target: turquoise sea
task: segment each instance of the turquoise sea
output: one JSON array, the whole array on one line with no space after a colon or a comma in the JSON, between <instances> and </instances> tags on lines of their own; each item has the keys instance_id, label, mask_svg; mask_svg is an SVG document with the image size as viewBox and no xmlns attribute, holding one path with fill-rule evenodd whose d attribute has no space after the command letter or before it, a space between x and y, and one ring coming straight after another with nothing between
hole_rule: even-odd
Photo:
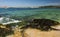
<instances>
[{"instance_id":1,"label":"turquoise sea","mask_svg":"<svg viewBox=\"0 0 60 37\"><path fill-rule=\"evenodd\" d=\"M36 19L43 18L55 20L59 22L60 22L60 9L58 8L0 8L0 16L9 17L16 19L25 19L29 18L27 19L34 18L38 18Z\"/></svg>"}]
</instances>

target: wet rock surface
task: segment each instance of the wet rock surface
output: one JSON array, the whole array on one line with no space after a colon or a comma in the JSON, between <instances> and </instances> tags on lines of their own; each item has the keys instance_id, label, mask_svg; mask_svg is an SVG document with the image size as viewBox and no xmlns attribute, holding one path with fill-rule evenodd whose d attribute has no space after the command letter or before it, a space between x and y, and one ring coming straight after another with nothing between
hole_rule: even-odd
<instances>
[{"instance_id":1,"label":"wet rock surface","mask_svg":"<svg viewBox=\"0 0 60 37\"><path fill-rule=\"evenodd\" d=\"M53 20L47 19L34 19L30 22L29 26L28 24L23 27L22 26L22 30L24 27L25 29L30 27L33 28L39 29L43 31L53 30L51 29L56 30L50 26L55 26L60 24L59 22Z\"/></svg>"}]
</instances>

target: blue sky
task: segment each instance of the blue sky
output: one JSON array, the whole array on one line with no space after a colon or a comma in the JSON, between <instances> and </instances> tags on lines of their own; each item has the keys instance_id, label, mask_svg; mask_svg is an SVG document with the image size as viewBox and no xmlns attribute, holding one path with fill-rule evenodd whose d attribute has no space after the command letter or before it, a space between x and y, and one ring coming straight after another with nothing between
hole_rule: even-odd
<instances>
[{"instance_id":1,"label":"blue sky","mask_svg":"<svg viewBox=\"0 0 60 37\"><path fill-rule=\"evenodd\" d=\"M0 0L0 6L4 6L15 7L27 7L38 6L51 5L60 5L60 0Z\"/></svg>"}]
</instances>

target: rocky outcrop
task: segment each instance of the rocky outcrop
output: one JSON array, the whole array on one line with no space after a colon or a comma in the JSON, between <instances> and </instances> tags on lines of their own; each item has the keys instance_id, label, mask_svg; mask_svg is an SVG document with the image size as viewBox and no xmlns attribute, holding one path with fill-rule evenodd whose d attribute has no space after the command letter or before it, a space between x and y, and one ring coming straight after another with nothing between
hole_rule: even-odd
<instances>
[{"instance_id":1,"label":"rocky outcrop","mask_svg":"<svg viewBox=\"0 0 60 37\"><path fill-rule=\"evenodd\" d=\"M39 29L45 31L46 31L54 29L50 26L55 26L60 24L59 22L53 20L47 19L34 19L30 22L29 26L28 24L23 27L22 26L22 30L24 27L25 29L31 27L29 28L34 28Z\"/></svg>"}]
</instances>

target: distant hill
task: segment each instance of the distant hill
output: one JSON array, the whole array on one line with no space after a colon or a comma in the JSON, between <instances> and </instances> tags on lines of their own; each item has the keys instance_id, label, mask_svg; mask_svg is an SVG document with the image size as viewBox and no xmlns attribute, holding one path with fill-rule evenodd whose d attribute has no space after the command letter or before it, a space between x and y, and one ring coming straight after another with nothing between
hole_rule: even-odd
<instances>
[{"instance_id":1,"label":"distant hill","mask_svg":"<svg viewBox=\"0 0 60 37\"><path fill-rule=\"evenodd\" d=\"M41 6L38 8L60 8L60 6Z\"/></svg>"}]
</instances>

